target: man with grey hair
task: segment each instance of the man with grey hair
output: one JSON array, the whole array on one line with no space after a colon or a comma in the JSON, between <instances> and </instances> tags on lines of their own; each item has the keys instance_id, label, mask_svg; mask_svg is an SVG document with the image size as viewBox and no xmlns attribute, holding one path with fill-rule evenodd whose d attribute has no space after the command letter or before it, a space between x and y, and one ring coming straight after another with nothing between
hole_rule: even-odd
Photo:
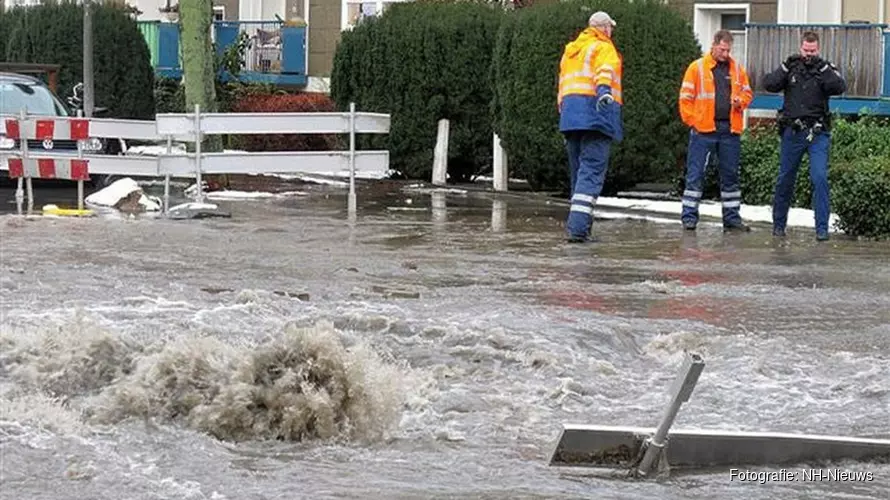
<instances>
[{"instance_id":1,"label":"man with grey hair","mask_svg":"<svg viewBox=\"0 0 890 500\"><path fill-rule=\"evenodd\" d=\"M597 11L588 18L588 27L566 45L560 63L560 72L558 93L559 127L565 137L571 178L571 205L566 224L567 240L572 243L587 242L590 237L595 203L602 190L608 164L611 141L619 142L624 138L621 115L622 97L622 61L611 39L616 23L606 12Z\"/></svg>"}]
</instances>

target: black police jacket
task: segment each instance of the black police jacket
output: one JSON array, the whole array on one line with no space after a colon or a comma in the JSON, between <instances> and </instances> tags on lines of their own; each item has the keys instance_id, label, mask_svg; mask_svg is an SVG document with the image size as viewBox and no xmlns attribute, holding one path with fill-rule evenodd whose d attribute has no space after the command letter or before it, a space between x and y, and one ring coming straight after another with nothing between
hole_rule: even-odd
<instances>
[{"instance_id":1,"label":"black police jacket","mask_svg":"<svg viewBox=\"0 0 890 500\"><path fill-rule=\"evenodd\" d=\"M829 97L846 93L846 82L834 65L817 57L805 59L798 55L791 56L776 69L764 77L763 86L767 92L784 92L784 104L780 111L780 123L789 124L800 118L807 126L811 126L820 121L826 129L830 126Z\"/></svg>"}]
</instances>

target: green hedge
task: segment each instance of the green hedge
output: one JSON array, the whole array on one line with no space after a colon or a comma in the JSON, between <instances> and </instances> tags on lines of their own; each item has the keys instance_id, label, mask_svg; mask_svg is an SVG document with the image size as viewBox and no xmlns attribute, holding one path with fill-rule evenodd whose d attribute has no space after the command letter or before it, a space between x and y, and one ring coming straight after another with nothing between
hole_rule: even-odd
<instances>
[{"instance_id":1,"label":"green hedge","mask_svg":"<svg viewBox=\"0 0 890 500\"><path fill-rule=\"evenodd\" d=\"M143 36L127 9L113 5L93 4L95 105L109 108L109 116L124 118L149 119L154 116L154 73L150 63L150 53ZM57 92L64 102L74 85L82 80L83 52L83 11L80 5L66 2L58 4L51 3L30 7L16 7L0 15L0 32L3 59L7 61L61 65Z\"/></svg>"},{"instance_id":2,"label":"green hedge","mask_svg":"<svg viewBox=\"0 0 890 500\"><path fill-rule=\"evenodd\" d=\"M562 135L558 132L558 113L556 105L559 62L564 46L584 28L591 13L597 10L606 10L617 22L614 41L624 60L623 88L625 140L614 148L603 194L612 193L640 182L669 182L682 166L687 144L688 130L680 120L677 101L680 85L687 65L702 54L689 24L673 9L658 1L594 0L577 0L522 9L510 14L499 30L495 55L493 81L496 89L493 111L496 129L504 144L512 170L529 181L534 189L566 189L568 184L567 161Z\"/></svg>"},{"instance_id":3,"label":"green hedge","mask_svg":"<svg viewBox=\"0 0 890 500\"><path fill-rule=\"evenodd\" d=\"M832 211L838 215L840 229L851 235L880 239L890 238L890 156L866 158L855 162L843 163L831 168L830 178L832 201Z\"/></svg>"},{"instance_id":4,"label":"green hedge","mask_svg":"<svg viewBox=\"0 0 890 500\"><path fill-rule=\"evenodd\" d=\"M350 102L355 102L358 110L391 113L391 132L381 138L361 139L360 146L384 147L391 152L391 168L414 178L430 178L438 120L445 118L450 120L449 167L448 172L452 181L464 181L490 167L492 127L487 110L493 96L488 78L497 28L503 14L499 7L481 3L416 2L392 5L381 17L366 19L351 31L344 33L336 51L333 65L331 95L339 109L347 109Z\"/></svg>"},{"instance_id":5,"label":"green hedge","mask_svg":"<svg viewBox=\"0 0 890 500\"><path fill-rule=\"evenodd\" d=\"M829 170L832 210L840 218L840 228L851 235L873 237L890 236L890 125L878 119L868 118L855 121L835 118L833 125ZM742 139L742 152L740 167L743 202L752 205L771 205L779 164L779 151L780 139L775 126L757 126L747 130ZM794 198L792 207L811 208L812 191L809 176L809 158L805 155L798 174ZM719 200L716 168L708 172L706 197Z\"/></svg>"}]
</instances>

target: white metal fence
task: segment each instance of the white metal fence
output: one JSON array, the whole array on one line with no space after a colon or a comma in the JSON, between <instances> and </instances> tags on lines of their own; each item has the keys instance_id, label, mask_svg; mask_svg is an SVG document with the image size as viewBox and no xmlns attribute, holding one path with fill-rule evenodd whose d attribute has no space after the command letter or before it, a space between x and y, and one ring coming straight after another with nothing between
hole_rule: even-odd
<instances>
[{"instance_id":1,"label":"white metal fence","mask_svg":"<svg viewBox=\"0 0 890 500\"><path fill-rule=\"evenodd\" d=\"M202 113L197 105L192 113L160 114L150 121L35 116L26 114L0 117L0 139L7 137L7 125L16 128L16 135L40 139L38 121L58 131L87 128L89 137L102 137L161 142L166 141L166 151L156 156L87 154L78 146L77 153L28 150L26 139L19 141L18 147L0 149L0 169L9 170L10 160L70 160L74 158L87 163L90 175L117 175L137 177L163 177L165 181L164 210L169 208L169 187L171 177L195 178L198 190L198 202L203 201L202 174L292 174L297 173L331 175L349 171L348 212L354 215L356 211L355 179L358 172L385 175L389 170L389 152L384 150L356 151L356 134L389 134L391 120L389 114L357 112L353 102L348 112L270 113ZM205 136L221 134L349 134L349 150L307 151L206 153L201 150L201 143ZM173 141L194 142L195 152L184 153L173 150ZM26 171L23 176L27 182L29 211L33 208L32 176ZM17 196L21 196L21 182ZM78 202L82 205L82 192Z\"/></svg>"}]
</instances>

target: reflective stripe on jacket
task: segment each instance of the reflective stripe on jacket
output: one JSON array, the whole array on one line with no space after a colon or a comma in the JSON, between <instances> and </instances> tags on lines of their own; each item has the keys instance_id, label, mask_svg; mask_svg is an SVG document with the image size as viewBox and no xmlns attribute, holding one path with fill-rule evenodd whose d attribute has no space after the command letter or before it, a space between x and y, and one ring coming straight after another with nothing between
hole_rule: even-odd
<instances>
[{"instance_id":1,"label":"reflective stripe on jacket","mask_svg":"<svg viewBox=\"0 0 890 500\"><path fill-rule=\"evenodd\" d=\"M691 63L686 70L679 96L679 108L682 121L690 127L701 133L707 133L716 131L715 114L715 86L713 76L713 69L717 62L709 53L701 58ZM739 99L740 107L731 106L730 117L730 128L733 133L741 134L744 128L743 112L750 104L753 99L753 94L746 71L738 62L731 58L729 62L731 83L731 100Z\"/></svg>"},{"instance_id":2,"label":"reflective stripe on jacket","mask_svg":"<svg viewBox=\"0 0 890 500\"><path fill-rule=\"evenodd\" d=\"M595 28L587 28L577 38L566 45L560 63L560 71L558 93L558 106L560 113L560 132L579 131L598 131L617 141L623 140L623 128L621 114L623 100L621 79L622 75L622 60L609 37ZM607 86L615 102L597 109L597 86Z\"/></svg>"}]
</instances>

